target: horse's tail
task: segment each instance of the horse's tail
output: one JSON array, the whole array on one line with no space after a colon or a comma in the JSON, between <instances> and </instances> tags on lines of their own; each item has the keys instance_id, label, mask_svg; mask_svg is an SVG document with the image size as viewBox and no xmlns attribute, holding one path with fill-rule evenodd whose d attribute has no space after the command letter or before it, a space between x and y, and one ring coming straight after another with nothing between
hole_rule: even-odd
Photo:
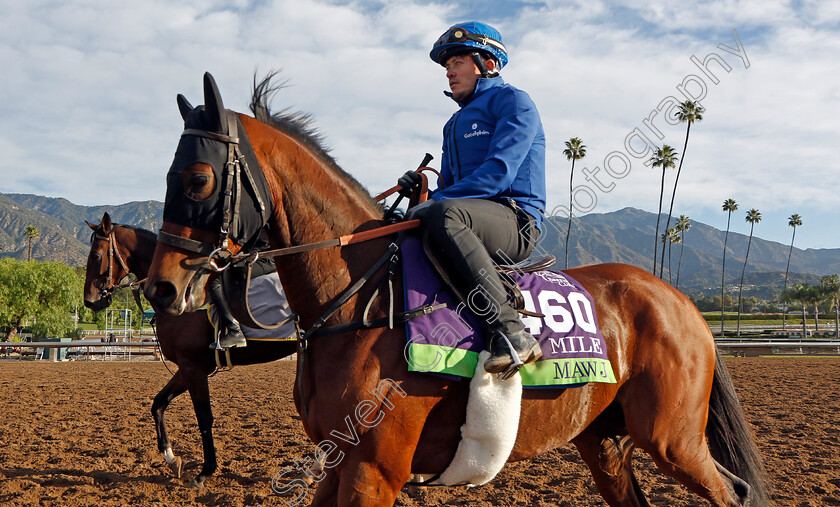
<instances>
[{"instance_id":1,"label":"horse's tail","mask_svg":"<svg viewBox=\"0 0 840 507\"><path fill-rule=\"evenodd\" d=\"M712 456L718 463L750 486L750 495L751 505L769 505L769 483L761 458L744 415L730 376L721 358L720 353L716 349L715 369L709 405L710 406L706 434Z\"/></svg>"}]
</instances>

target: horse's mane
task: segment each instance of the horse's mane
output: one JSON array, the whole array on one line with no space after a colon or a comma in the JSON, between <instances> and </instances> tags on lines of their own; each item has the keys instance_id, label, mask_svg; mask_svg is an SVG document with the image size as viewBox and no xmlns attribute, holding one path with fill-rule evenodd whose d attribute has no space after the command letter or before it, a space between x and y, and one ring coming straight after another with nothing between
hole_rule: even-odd
<instances>
[{"instance_id":1,"label":"horse's mane","mask_svg":"<svg viewBox=\"0 0 840 507\"><path fill-rule=\"evenodd\" d=\"M157 235L152 231L130 225L125 224L121 224L112 222L112 228L120 227L134 231L138 236L145 236L152 241L156 241ZM95 236L98 232L101 236L105 236L102 225L102 222L100 222L95 230L92 231L90 242L92 244Z\"/></svg>"},{"instance_id":2,"label":"horse's mane","mask_svg":"<svg viewBox=\"0 0 840 507\"><path fill-rule=\"evenodd\" d=\"M381 205L373 201L368 190L351 175L342 169L329 153L329 149L324 144L324 136L314 125L313 117L308 113L303 113L299 111L291 111L288 107L276 113L271 110L270 103L277 92L286 86L287 81L276 82L275 78L279 75L279 71L271 71L258 83L256 73L254 78L251 102L249 108L256 119L296 139L310 149L341 177L345 180L364 197L371 200L381 211Z\"/></svg>"}]
</instances>

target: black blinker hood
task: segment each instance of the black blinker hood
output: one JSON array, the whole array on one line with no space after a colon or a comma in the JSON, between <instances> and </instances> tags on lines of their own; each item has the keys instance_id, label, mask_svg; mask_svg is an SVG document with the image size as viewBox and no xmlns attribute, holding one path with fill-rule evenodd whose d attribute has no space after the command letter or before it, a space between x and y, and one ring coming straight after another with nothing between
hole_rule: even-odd
<instances>
[{"instance_id":1,"label":"black blinker hood","mask_svg":"<svg viewBox=\"0 0 840 507\"><path fill-rule=\"evenodd\" d=\"M182 95L178 95L178 103L184 122L185 133L181 137L171 166L167 175L167 188L163 216L164 221L189 227L216 232L221 231L223 208L223 190L227 184L227 178L235 177L232 171L227 171L229 147L227 142L185 132L189 129L239 137L238 149L241 157L239 176L230 186L233 193L231 204L232 221L230 225L229 238L238 244L243 245L257 237L267 218L273 212L273 200L263 173L237 114L224 108L215 82L210 74L206 73L204 77L205 105L193 108ZM182 186L182 173L185 168L196 163L204 163L212 168L216 181L213 193L201 202L187 196ZM235 122L236 129L230 129L231 122ZM260 200L265 209L260 213Z\"/></svg>"}]
</instances>

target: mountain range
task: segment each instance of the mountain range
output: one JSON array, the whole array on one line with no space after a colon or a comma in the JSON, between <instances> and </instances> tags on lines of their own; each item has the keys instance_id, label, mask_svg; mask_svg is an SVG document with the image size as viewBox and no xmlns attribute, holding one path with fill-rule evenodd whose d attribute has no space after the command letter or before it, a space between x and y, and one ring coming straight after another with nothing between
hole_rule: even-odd
<instances>
[{"instance_id":1,"label":"mountain range","mask_svg":"<svg viewBox=\"0 0 840 507\"><path fill-rule=\"evenodd\" d=\"M149 200L108 206L80 206L62 198L52 198L27 194L0 194L0 257L8 256L25 260L28 255L28 239L24 234L27 226L35 226L40 235L32 241L32 259L60 261L73 266L84 265L89 249L90 230L84 221L97 223L107 211L114 222L131 225L155 231L161 227L163 203ZM569 266L616 261L631 264L651 271L652 267L654 229L656 225L656 214L633 208L625 208L616 212L590 214L574 219L569 249ZM722 255L725 232L700 222L692 222L691 227L685 234L685 245L676 244L671 248L672 282L674 284L681 248L680 286L684 291L720 288ZM753 237L747 269L749 283L781 287L788 258L789 245ZM791 278L789 284L799 280L815 283L821 276L840 272L840 249L799 249L794 246L790 266ZM545 221L538 249L558 257L557 270L564 265L567 220L550 217ZM730 231L727 243L726 283L735 283L739 281L749 236ZM666 254L666 280L668 260Z\"/></svg>"}]
</instances>

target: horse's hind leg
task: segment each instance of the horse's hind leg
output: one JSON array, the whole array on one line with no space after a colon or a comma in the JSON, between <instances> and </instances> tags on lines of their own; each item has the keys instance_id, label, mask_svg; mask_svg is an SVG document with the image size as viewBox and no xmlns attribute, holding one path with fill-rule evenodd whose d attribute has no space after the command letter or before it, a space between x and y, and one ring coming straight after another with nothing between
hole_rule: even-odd
<instances>
[{"instance_id":1,"label":"horse's hind leg","mask_svg":"<svg viewBox=\"0 0 840 507\"><path fill-rule=\"evenodd\" d=\"M154 420L157 437L158 450L163 454L164 458L177 478L180 478L182 461L181 458L174 455L166 429L164 419L165 412L171 400L183 393L187 388L186 384L180 370L174 374L170 380L164 387L155 397L151 408L151 412Z\"/></svg>"},{"instance_id":2,"label":"horse's hind leg","mask_svg":"<svg viewBox=\"0 0 840 507\"><path fill-rule=\"evenodd\" d=\"M597 420L572 441L578 450L582 458L589 468L600 494L609 505L625 507L648 507L649 504L632 470L632 454L634 447L632 440L625 434L612 428L602 425Z\"/></svg>"},{"instance_id":3,"label":"horse's hind leg","mask_svg":"<svg viewBox=\"0 0 840 507\"><path fill-rule=\"evenodd\" d=\"M197 488L204 487L206 479L216 471L217 465L216 454L212 431L213 419L207 374L198 369L191 369L185 375L201 435L204 459L201 471L197 477L193 480L192 485ZM184 370L183 366L179 372Z\"/></svg>"},{"instance_id":4,"label":"horse's hind leg","mask_svg":"<svg viewBox=\"0 0 840 507\"><path fill-rule=\"evenodd\" d=\"M708 391L689 385L684 385L688 379L664 384L658 381L637 383L624 392L623 399L629 401L622 403L628 433L638 447L646 451L662 471L685 485L688 489L705 498L713 505L732 507L745 505L745 499L736 494L732 482L724 479L710 453L705 434L706 418L708 407Z\"/></svg>"}]
</instances>

